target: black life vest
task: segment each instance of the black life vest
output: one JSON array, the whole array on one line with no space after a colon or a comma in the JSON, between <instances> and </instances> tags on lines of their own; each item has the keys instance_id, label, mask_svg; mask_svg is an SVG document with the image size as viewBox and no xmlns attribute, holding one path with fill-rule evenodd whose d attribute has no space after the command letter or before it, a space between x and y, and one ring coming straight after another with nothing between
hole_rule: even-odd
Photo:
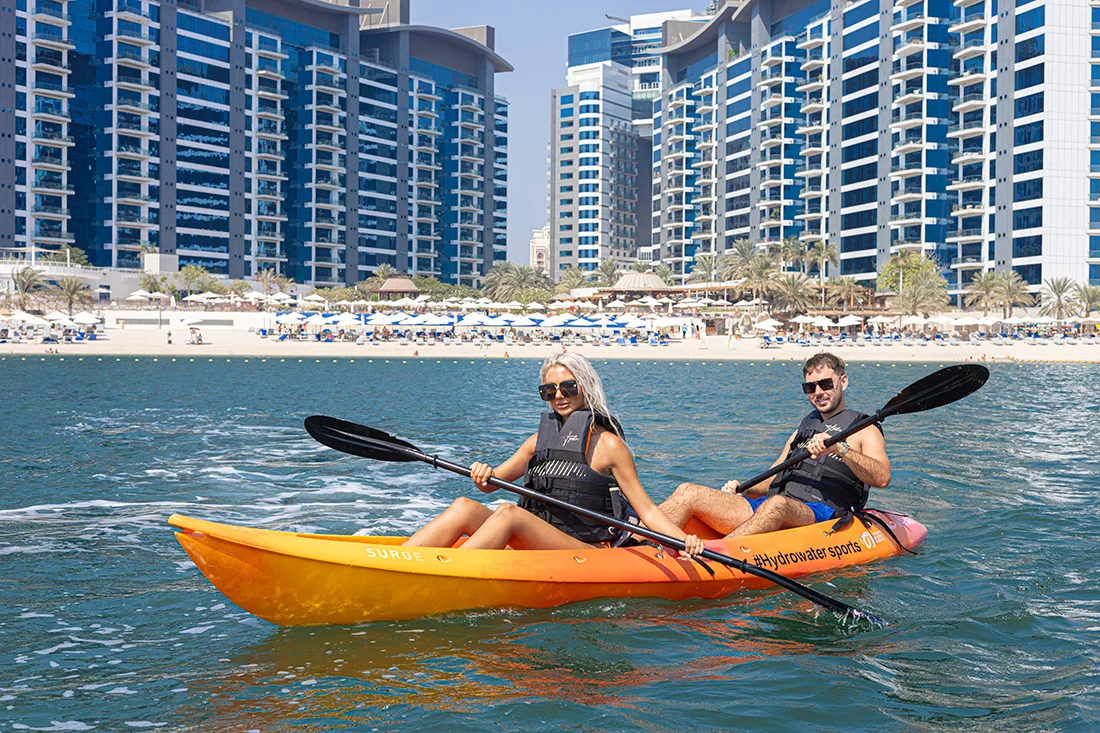
<instances>
[{"instance_id":1,"label":"black life vest","mask_svg":"<svg viewBox=\"0 0 1100 733\"><path fill-rule=\"evenodd\" d=\"M628 511L614 478L597 472L588 465L586 451L593 425L600 424L610 429L608 419L601 415L594 418L590 411L579 410L570 414L564 422L556 412L544 413L541 418L534 455L527 465L525 486L538 492L596 512L625 519ZM608 542L615 543L624 535L600 523L534 499L521 497L519 506L580 541L593 544Z\"/></svg>"},{"instance_id":2,"label":"black life vest","mask_svg":"<svg viewBox=\"0 0 1100 733\"><path fill-rule=\"evenodd\" d=\"M773 483L768 496L783 494L805 502L821 502L842 513L846 513L862 509L868 500L869 489L837 455L828 455L816 460L807 459L780 474ZM813 435L820 433L837 434L859 421L865 419L867 415L850 410L844 410L824 421L816 409L802 420L789 447L788 455L793 455L804 448Z\"/></svg>"}]
</instances>

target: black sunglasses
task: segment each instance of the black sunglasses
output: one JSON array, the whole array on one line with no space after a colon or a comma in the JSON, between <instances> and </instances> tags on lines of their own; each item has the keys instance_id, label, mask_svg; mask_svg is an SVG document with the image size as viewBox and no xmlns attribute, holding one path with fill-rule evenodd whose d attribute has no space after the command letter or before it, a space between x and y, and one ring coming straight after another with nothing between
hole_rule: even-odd
<instances>
[{"instance_id":1,"label":"black sunglasses","mask_svg":"<svg viewBox=\"0 0 1100 733\"><path fill-rule=\"evenodd\" d=\"M815 382L811 381L802 383L802 389L805 394L813 394L818 386L824 391L831 391L835 386L833 378L825 378Z\"/></svg>"},{"instance_id":2,"label":"black sunglasses","mask_svg":"<svg viewBox=\"0 0 1100 733\"><path fill-rule=\"evenodd\" d=\"M565 380L559 384L547 383L539 385L538 389L540 397L543 401L551 401L560 390L561 397L570 398L575 397L580 393L580 388L577 380Z\"/></svg>"}]
</instances>

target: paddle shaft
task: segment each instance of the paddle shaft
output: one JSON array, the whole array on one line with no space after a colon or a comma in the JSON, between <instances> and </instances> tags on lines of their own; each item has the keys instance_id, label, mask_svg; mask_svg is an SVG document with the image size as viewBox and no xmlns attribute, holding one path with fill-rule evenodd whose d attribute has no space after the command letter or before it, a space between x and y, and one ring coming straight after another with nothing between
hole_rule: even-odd
<instances>
[{"instance_id":1,"label":"paddle shaft","mask_svg":"<svg viewBox=\"0 0 1100 733\"><path fill-rule=\"evenodd\" d=\"M875 623L885 624L884 620L866 612L861 611L779 574L738 559L705 548L699 556L736 569L744 573L757 576L798 594L823 607L841 614L851 613L857 617L864 617ZM632 524L604 514L589 510L495 477L490 477L488 484L557 507L633 534L641 536L684 552L686 547L683 541L656 531L644 526ZM438 457L392 444L386 444L386 449L470 478L471 473L469 468Z\"/></svg>"},{"instance_id":2,"label":"paddle shaft","mask_svg":"<svg viewBox=\"0 0 1100 733\"><path fill-rule=\"evenodd\" d=\"M854 434L870 426L881 422L887 417L894 414L913 402L922 399L935 392L944 390L942 385L936 385L894 404L885 406L874 414L825 440L825 446L830 447L844 440ZM737 493L742 493L749 488L778 474L811 457L810 452L803 449L783 462L745 481L738 486Z\"/></svg>"}]
</instances>

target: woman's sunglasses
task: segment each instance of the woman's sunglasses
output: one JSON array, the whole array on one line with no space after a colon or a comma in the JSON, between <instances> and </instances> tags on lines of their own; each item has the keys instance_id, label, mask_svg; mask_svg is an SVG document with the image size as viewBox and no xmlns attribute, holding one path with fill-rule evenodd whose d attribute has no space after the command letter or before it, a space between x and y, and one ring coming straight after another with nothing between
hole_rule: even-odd
<instances>
[{"instance_id":1,"label":"woman's sunglasses","mask_svg":"<svg viewBox=\"0 0 1100 733\"><path fill-rule=\"evenodd\" d=\"M547 383L539 385L538 389L540 397L543 401L551 401L559 391L563 398L570 398L575 397L579 394L580 390L577 380L565 380L559 384Z\"/></svg>"},{"instance_id":2,"label":"woman's sunglasses","mask_svg":"<svg viewBox=\"0 0 1100 733\"><path fill-rule=\"evenodd\" d=\"M834 378L825 378L815 382L813 381L802 383L802 389L805 394L813 394L818 386L819 387L826 392L834 388Z\"/></svg>"}]
</instances>

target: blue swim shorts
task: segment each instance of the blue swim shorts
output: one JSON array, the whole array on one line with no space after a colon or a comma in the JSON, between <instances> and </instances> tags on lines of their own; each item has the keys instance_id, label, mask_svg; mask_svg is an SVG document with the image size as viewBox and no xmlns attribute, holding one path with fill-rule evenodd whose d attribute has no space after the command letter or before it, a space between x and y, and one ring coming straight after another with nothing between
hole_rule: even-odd
<instances>
[{"instance_id":1,"label":"blue swim shorts","mask_svg":"<svg viewBox=\"0 0 1100 733\"><path fill-rule=\"evenodd\" d=\"M835 509L821 502L804 502L814 513L815 523L827 521L836 518L837 514ZM753 498L745 497L752 509L754 513L761 504L766 500L767 496L763 496L758 498Z\"/></svg>"}]
</instances>

